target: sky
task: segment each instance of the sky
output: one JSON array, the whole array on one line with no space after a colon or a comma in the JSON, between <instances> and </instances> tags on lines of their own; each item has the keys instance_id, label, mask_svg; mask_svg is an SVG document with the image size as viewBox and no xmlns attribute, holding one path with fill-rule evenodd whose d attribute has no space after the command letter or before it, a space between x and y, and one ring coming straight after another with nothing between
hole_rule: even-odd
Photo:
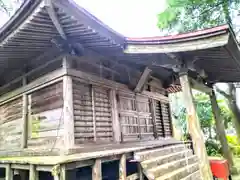
<instances>
[{"instance_id":1,"label":"sky","mask_svg":"<svg viewBox=\"0 0 240 180\"><path fill-rule=\"evenodd\" d=\"M166 7L165 0L74 0L76 3L88 11L110 27L119 33L125 36L130 37L138 37L157 36L162 35L157 27L157 14L163 11Z\"/></svg>"}]
</instances>

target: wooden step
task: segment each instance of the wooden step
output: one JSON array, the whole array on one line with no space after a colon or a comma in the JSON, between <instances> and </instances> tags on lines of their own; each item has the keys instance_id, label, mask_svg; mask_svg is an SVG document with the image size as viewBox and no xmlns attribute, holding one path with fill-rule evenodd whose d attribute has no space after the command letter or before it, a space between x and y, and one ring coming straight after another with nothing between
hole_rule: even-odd
<instances>
[{"instance_id":1,"label":"wooden step","mask_svg":"<svg viewBox=\"0 0 240 180\"><path fill-rule=\"evenodd\" d=\"M195 173L190 174L186 177L181 179L182 180L202 180L201 174L199 169L198 171L194 172Z\"/></svg>"},{"instance_id":2,"label":"wooden step","mask_svg":"<svg viewBox=\"0 0 240 180\"><path fill-rule=\"evenodd\" d=\"M182 178L186 177L190 174L191 174L199 170L199 164L198 162L193 164L192 164L181 168L164 175L150 180L180 180Z\"/></svg>"},{"instance_id":3,"label":"wooden step","mask_svg":"<svg viewBox=\"0 0 240 180\"><path fill-rule=\"evenodd\" d=\"M150 150L148 150L137 152L134 154L134 159L141 162L149 159L161 156L164 156L168 154L179 152L184 150L185 149L186 149L185 145L181 144L179 145L173 145L165 147L152 149Z\"/></svg>"},{"instance_id":4,"label":"wooden step","mask_svg":"<svg viewBox=\"0 0 240 180\"><path fill-rule=\"evenodd\" d=\"M191 155L193 156L188 157L178 160L174 161L164 164L160 165L150 169L144 169L144 173L145 173L147 177L151 177L152 179L156 179L158 177L163 176L163 175L177 170L181 168L195 163L198 162L198 159L196 155Z\"/></svg>"},{"instance_id":5,"label":"wooden step","mask_svg":"<svg viewBox=\"0 0 240 180\"><path fill-rule=\"evenodd\" d=\"M168 154L164 156L160 156L155 158L152 158L142 162L141 163L143 169L148 169L168 163L174 161L182 159L186 157L189 157L193 155L192 150L187 149L179 152Z\"/></svg>"}]
</instances>

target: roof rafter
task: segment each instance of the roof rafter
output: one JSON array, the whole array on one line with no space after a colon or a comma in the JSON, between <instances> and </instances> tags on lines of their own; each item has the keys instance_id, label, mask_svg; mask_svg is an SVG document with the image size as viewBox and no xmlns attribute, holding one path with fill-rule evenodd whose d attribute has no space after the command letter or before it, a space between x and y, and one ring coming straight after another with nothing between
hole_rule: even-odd
<instances>
[{"instance_id":1,"label":"roof rafter","mask_svg":"<svg viewBox=\"0 0 240 180\"><path fill-rule=\"evenodd\" d=\"M52 0L45 0L45 5L50 18L52 21L58 32L64 40L67 40L67 37L60 23L56 13L53 5Z\"/></svg>"}]
</instances>

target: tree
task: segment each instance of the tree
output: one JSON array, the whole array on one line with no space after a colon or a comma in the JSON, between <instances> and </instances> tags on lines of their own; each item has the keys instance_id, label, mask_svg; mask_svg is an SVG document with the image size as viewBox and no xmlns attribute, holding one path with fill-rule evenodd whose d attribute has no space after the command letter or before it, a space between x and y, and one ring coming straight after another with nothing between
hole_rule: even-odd
<instances>
[{"instance_id":1,"label":"tree","mask_svg":"<svg viewBox=\"0 0 240 180\"><path fill-rule=\"evenodd\" d=\"M217 92L218 92L224 96L227 100L229 108L232 112L233 118L232 120L236 130L239 141L240 141L240 110L237 104L236 99L236 92L237 84L232 83L228 83L228 92L222 90L217 87L216 88Z\"/></svg>"},{"instance_id":2,"label":"tree","mask_svg":"<svg viewBox=\"0 0 240 180\"><path fill-rule=\"evenodd\" d=\"M158 16L158 26L162 31L166 30L170 33L179 33L191 31L208 28L226 23L227 22L233 22L234 26L236 23L236 19L240 5L240 0L166 0L167 4L167 8L162 12ZM238 28L236 25L235 27L237 30Z\"/></svg>"},{"instance_id":3,"label":"tree","mask_svg":"<svg viewBox=\"0 0 240 180\"><path fill-rule=\"evenodd\" d=\"M15 12L20 6L24 1L25 0L0 0L0 11L1 11L9 16L9 17L12 16Z\"/></svg>"}]
</instances>

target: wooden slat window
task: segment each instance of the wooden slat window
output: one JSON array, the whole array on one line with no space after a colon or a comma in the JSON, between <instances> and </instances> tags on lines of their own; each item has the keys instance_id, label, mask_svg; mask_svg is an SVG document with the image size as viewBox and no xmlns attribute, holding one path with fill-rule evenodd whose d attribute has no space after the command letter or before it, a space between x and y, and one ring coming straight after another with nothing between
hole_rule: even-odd
<instances>
[{"instance_id":1,"label":"wooden slat window","mask_svg":"<svg viewBox=\"0 0 240 180\"><path fill-rule=\"evenodd\" d=\"M108 142L113 140L112 122L111 115L111 110L109 98L109 90L100 87L89 85L91 84L85 84L74 79L73 84L73 91L74 113L75 139L77 144L90 143L104 141Z\"/></svg>"},{"instance_id":2,"label":"wooden slat window","mask_svg":"<svg viewBox=\"0 0 240 180\"><path fill-rule=\"evenodd\" d=\"M157 135L159 137L171 137L172 135L172 127L170 113L169 104L161 102L157 100L153 100L155 101L155 105L156 119L155 119Z\"/></svg>"}]
</instances>

